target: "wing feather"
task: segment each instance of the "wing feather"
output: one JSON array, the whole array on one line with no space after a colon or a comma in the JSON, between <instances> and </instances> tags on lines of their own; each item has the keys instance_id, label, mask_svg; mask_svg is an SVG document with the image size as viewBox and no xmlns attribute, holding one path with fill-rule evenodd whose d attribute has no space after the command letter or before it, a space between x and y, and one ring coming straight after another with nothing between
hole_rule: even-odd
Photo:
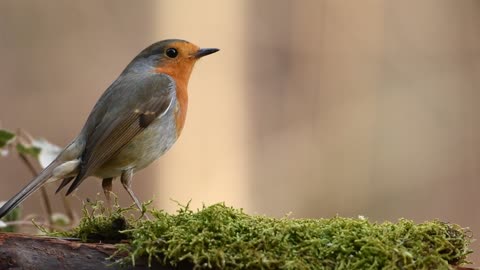
<instances>
[{"instance_id":1,"label":"wing feather","mask_svg":"<svg viewBox=\"0 0 480 270\"><path fill-rule=\"evenodd\" d=\"M111 100L105 100L104 105L109 107L90 133L86 140L86 146L83 154L79 172L77 176L67 191L67 195L77 188L85 178L89 176L121 150L125 146L137 135L144 130L156 119L165 114L175 99L175 85L172 78L167 75L154 74L143 79L136 83L129 82L125 83L119 83L107 91L117 91L118 95L112 94L107 96ZM117 97L123 94L124 99L118 99Z\"/></svg>"}]
</instances>

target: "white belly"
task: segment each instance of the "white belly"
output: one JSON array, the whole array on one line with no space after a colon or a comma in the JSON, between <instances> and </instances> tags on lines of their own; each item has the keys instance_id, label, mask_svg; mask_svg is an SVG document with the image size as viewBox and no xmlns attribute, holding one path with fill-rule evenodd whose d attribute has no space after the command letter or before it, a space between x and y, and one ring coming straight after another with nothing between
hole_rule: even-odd
<instances>
[{"instance_id":1,"label":"white belly","mask_svg":"<svg viewBox=\"0 0 480 270\"><path fill-rule=\"evenodd\" d=\"M175 121L175 117L172 109L160 118L157 118L150 126L140 133L116 155L98 169L96 171L94 175L101 178L106 178L119 176L124 170L133 168L136 171L143 169L161 156L170 149L177 139Z\"/></svg>"}]
</instances>

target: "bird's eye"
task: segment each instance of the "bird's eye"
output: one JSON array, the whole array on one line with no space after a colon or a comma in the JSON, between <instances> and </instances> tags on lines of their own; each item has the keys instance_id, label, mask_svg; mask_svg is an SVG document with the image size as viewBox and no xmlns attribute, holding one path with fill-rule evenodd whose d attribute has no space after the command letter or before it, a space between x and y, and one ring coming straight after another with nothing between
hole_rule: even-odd
<instances>
[{"instance_id":1,"label":"bird's eye","mask_svg":"<svg viewBox=\"0 0 480 270\"><path fill-rule=\"evenodd\" d=\"M165 52L166 55L170 58L174 58L178 55L178 51L174 48L168 48Z\"/></svg>"}]
</instances>

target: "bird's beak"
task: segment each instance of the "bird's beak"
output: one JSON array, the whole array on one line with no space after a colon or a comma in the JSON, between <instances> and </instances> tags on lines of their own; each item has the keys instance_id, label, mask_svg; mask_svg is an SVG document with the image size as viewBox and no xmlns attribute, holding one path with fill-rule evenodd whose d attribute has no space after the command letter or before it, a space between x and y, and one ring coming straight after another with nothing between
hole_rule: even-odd
<instances>
[{"instance_id":1,"label":"bird's beak","mask_svg":"<svg viewBox=\"0 0 480 270\"><path fill-rule=\"evenodd\" d=\"M201 48L194 54L194 58L198 59L204 56L215 53L216 52L220 50L216 48Z\"/></svg>"}]
</instances>

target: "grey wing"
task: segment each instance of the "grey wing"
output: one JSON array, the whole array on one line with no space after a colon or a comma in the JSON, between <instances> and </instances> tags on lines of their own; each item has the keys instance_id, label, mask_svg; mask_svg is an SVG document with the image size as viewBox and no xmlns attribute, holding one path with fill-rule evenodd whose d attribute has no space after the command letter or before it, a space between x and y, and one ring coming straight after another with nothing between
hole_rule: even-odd
<instances>
[{"instance_id":1,"label":"grey wing","mask_svg":"<svg viewBox=\"0 0 480 270\"><path fill-rule=\"evenodd\" d=\"M156 118L160 117L166 112L173 102L175 98L175 83L168 75L154 74L140 78L136 77L134 80L125 77L126 83L118 83L110 89L110 95L106 95L103 106L109 106L103 116L92 129L87 136L85 150L82 156L78 175L77 176L68 190L67 195L77 188L83 180L115 155L137 135L150 125Z\"/></svg>"}]
</instances>

